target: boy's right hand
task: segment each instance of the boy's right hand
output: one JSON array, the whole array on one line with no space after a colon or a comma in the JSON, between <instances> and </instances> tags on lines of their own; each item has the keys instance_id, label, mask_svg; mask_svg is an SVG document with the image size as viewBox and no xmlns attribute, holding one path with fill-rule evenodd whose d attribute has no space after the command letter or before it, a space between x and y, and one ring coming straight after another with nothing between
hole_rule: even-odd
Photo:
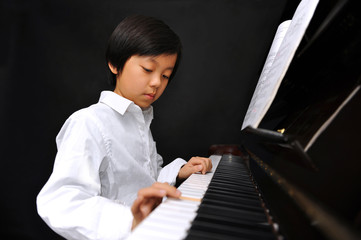
<instances>
[{"instance_id":1,"label":"boy's right hand","mask_svg":"<svg viewBox=\"0 0 361 240\"><path fill-rule=\"evenodd\" d=\"M180 198L181 192L174 187L166 183L155 182L151 187L140 189L138 192L138 196L132 205L131 209L133 216L132 230L146 217L162 202L163 197L168 196L166 197Z\"/></svg>"},{"instance_id":2,"label":"boy's right hand","mask_svg":"<svg viewBox=\"0 0 361 240\"><path fill-rule=\"evenodd\" d=\"M198 157L192 157L179 171L177 178L177 180L184 180L190 176L192 174L196 172L200 172L203 174L205 174L212 169L212 162L210 158Z\"/></svg>"}]
</instances>

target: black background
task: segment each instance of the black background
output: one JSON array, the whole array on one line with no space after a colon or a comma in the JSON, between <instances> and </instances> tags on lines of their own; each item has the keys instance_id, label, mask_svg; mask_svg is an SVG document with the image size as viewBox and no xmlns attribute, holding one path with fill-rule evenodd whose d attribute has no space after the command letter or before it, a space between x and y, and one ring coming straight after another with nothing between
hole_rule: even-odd
<instances>
[{"instance_id":1,"label":"black background","mask_svg":"<svg viewBox=\"0 0 361 240\"><path fill-rule=\"evenodd\" d=\"M182 62L176 76L163 95L154 105L155 113L152 129L159 152L167 163L177 157L188 159L195 155L206 156L211 144L239 143L240 128L278 24L287 17L287 11L293 13L296 1L276 0L230 0L226 1L206 0L191 1L171 0L151 0L121 1L117 0L61 1L4 1L0 2L0 25L1 29L0 48L1 134L2 138L1 151L2 168L1 180L2 186L1 202L2 236L19 239L53 239L57 237L37 215L35 199L37 194L50 176L56 151L55 138L66 118L75 111L97 102L101 91L110 88L107 84L107 71L104 56L108 38L115 27L124 17L133 14L144 14L162 19L180 36L184 49Z\"/></svg>"}]
</instances>

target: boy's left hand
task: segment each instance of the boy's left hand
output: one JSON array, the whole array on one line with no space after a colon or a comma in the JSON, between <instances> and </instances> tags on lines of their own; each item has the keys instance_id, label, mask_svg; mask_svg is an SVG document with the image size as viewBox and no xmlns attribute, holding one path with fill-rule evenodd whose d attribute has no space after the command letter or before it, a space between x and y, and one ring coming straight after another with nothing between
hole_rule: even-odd
<instances>
[{"instance_id":1,"label":"boy's left hand","mask_svg":"<svg viewBox=\"0 0 361 240\"><path fill-rule=\"evenodd\" d=\"M192 157L180 170L178 174L178 179L183 179L187 178L192 174L196 172L200 172L203 174L204 174L212 169L212 164L211 159L202 157Z\"/></svg>"}]
</instances>

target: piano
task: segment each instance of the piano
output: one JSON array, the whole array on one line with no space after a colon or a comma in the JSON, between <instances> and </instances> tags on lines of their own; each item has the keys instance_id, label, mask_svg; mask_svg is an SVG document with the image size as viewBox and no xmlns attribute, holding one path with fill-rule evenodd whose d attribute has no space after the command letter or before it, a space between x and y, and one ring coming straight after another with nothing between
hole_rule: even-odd
<instances>
[{"instance_id":1,"label":"piano","mask_svg":"<svg viewBox=\"0 0 361 240\"><path fill-rule=\"evenodd\" d=\"M360 88L361 70L361 18L356 1L320 1L319 5L271 106L257 128L247 127L240 132L240 142L233 145L211 145L210 150L210 157L213 163L212 171L204 175L196 173L192 175L178 187L183 194L181 199L165 199L131 234L128 239L189 239L361 239L361 159L360 155L361 137L361 92Z\"/></svg>"}]
</instances>

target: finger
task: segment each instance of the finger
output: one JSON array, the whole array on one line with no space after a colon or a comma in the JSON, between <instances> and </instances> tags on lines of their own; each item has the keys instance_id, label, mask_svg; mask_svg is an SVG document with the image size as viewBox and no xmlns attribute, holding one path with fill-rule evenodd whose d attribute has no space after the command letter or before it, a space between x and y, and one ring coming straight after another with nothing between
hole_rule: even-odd
<instances>
[{"instance_id":1,"label":"finger","mask_svg":"<svg viewBox=\"0 0 361 240\"><path fill-rule=\"evenodd\" d=\"M161 203L163 197L167 196L175 198L179 198L181 194L176 188L165 183L155 183L150 187L138 190L138 198L134 202L131 209L133 214L137 219L137 222L141 221L144 218L149 215L152 210Z\"/></svg>"},{"instance_id":2,"label":"finger","mask_svg":"<svg viewBox=\"0 0 361 240\"><path fill-rule=\"evenodd\" d=\"M207 170L211 170L212 168L212 162L210 158L200 157L196 157L200 159L201 159L206 163L207 169Z\"/></svg>"},{"instance_id":3,"label":"finger","mask_svg":"<svg viewBox=\"0 0 361 240\"><path fill-rule=\"evenodd\" d=\"M189 167L185 169L188 176L189 176L194 173L200 172L203 173L203 169L205 169L205 167L202 163L202 162L197 163L193 162L192 164L188 166Z\"/></svg>"},{"instance_id":4,"label":"finger","mask_svg":"<svg viewBox=\"0 0 361 240\"><path fill-rule=\"evenodd\" d=\"M192 174L196 172L197 172L201 171L202 167L201 165L195 165L189 162L185 165L185 166L181 168L178 174L178 178L182 179L186 179L187 178Z\"/></svg>"},{"instance_id":5,"label":"finger","mask_svg":"<svg viewBox=\"0 0 361 240\"><path fill-rule=\"evenodd\" d=\"M211 171L213 166L212 167L212 162L210 158L204 158L205 162L206 162L207 170L207 171Z\"/></svg>"},{"instance_id":6,"label":"finger","mask_svg":"<svg viewBox=\"0 0 361 240\"><path fill-rule=\"evenodd\" d=\"M145 217L149 215L161 202L161 198L149 198L145 200L140 207L140 211L142 212L142 216Z\"/></svg>"},{"instance_id":7,"label":"finger","mask_svg":"<svg viewBox=\"0 0 361 240\"><path fill-rule=\"evenodd\" d=\"M145 218L160 204L161 200L161 198L148 198L146 199L142 197L144 196L138 196L138 197L133 203L132 208L131 206L131 211L134 217L133 220L132 226L132 230Z\"/></svg>"},{"instance_id":8,"label":"finger","mask_svg":"<svg viewBox=\"0 0 361 240\"><path fill-rule=\"evenodd\" d=\"M201 158L204 162L206 167L202 170L206 172L211 171L212 167L212 162L210 158L198 157Z\"/></svg>"},{"instance_id":9,"label":"finger","mask_svg":"<svg viewBox=\"0 0 361 240\"><path fill-rule=\"evenodd\" d=\"M133 215L139 214L140 213L139 210L140 207L143 200L144 200L143 196L138 196L136 200L133 203L131 209L131 213L132 211Z\"/></svg>"},{"instance_id":10,"label":"finger","mask_svg":"<svg viewBox=\"0 0 361 240\"><path fill-rule=\"evenodd\" d=\"M146 206L150 198L156 198L160 200L166 195L165 191L152 187L148 187L150 188L145 188L138 191L138 195L137 199L133 202L131 209L133 215L143 215L143 212L147 212L146 207L143 208L143 206Z\"/></svg>"},{"instance_id":11,"label":"finger","mask_svg":"<svg viewBox=\"0 0 361 240\"><path fill-rule=\"evenodd\" d=\"M181 194L179 190L178 190L173 186L171 186L167 183L162 183L156 182L150 187L139 190L138 195L140 195L146 198L156 197L161 198L166 196L170 197L174 197L176 198L180 196Z\"/></svg>"},{"instance_id":12,"label":"finger","mask_svg":"<svg viewBox=\"0 0 361 240\"><path fill-rule=\"evenodd\" d=\"M194 165L199 165L202 167L196 166L195 170L196 169L200 169L197 171L201 171L202 174L205 174L207 172L208 166L207 168L206 158L196 157L192 157L194 158L191 158L190 162Z\"/></svg>"},{"instance_id":13,"label":"finger","mask_svg":"<svg viewBox=\"0 0 361 240\"><path fill-rule=\"evenodd\" d=\"M167 197L173 197L178 198L181 194L181 193L178 189L173 186L172 186L167 183L155 182L152 186L158 189L165 191Z\"/></svg>"},{"instance_id":14,"label":"finger","mask_svg":"<svg viewBox=\"0 0 361 240\"><path fill-rule=\"evenodd\" d=\"M138 191L138 197L140 197L140 196L145 199L152 198L162 198L166 196L166 192L165 190L152 187L148 187L150 188L145 188Z\"/></svg>"}]
</instances>

